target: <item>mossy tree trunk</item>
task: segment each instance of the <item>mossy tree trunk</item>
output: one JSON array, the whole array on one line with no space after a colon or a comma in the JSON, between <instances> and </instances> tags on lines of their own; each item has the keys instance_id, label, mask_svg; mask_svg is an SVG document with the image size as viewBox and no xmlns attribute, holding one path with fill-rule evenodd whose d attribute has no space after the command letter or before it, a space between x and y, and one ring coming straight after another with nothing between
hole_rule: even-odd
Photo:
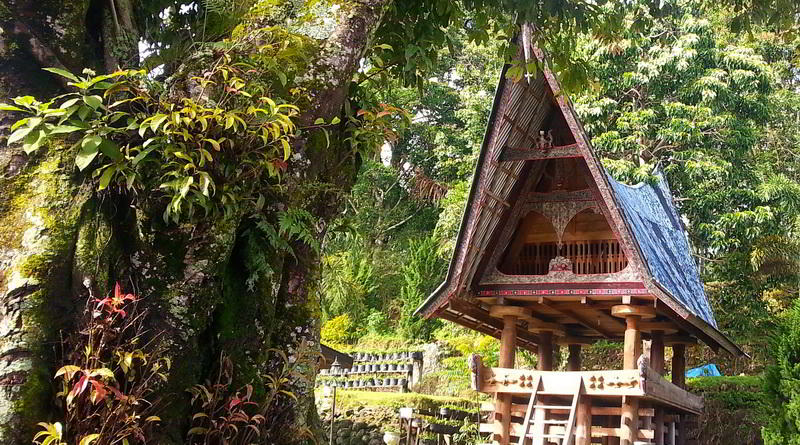
<instances>
[{"instance_id":1,"label":"mossy tree trunk","mask_svg":"<svg viewBox=\"0 0 800 445\"><path fill-rule=\"evenodd\" d=\"M69 150L50 148L30 156L5 142L14 116L4 115L0 121L0 444L29 444L37 421L54 421L53 375L59 364L58 340L73 329L89 293L102 296L117 280L146 299L153 332L163 332L173 364L165 393L170 402L164 414L161 443L183 443L191 414L186 389L210 376L221 351L233 357L240 382L256 380L268 370L267 351L272 346L295 356L301 344L318 348L318 304L319 253L303 242L293 242L294 256L262 246L275 273L248 286L246 270L254 246L247 246L242 233L246 222L242 214L179 225L163 223L158 203L133 205L126 195L99 195L78 173ZM64 91L65 85L40 68L56 66L79 72L85 66L104 72L119 64L137 64L134 2L114 0L115 12L106 1L27 1L0 4L0 103L22 94L46 98ZM329 16L323 33L314 35L320 46L319 57L305 81L312 104L302 111L300 125L340 115L356 70L390 0L361 0L319 10ZM337 194L309 190L306 183L326 184L325 190L348 190L355 176L359 163L342 142L344 134L333 134L330 148L319 135L310 134L296 141L280 201L270 205L273 211L294 207L304 207L317 218L317 235L320 240L339 209ZM301 366L309 380L293 388L299 399L290 423L314 427L318 422L313 404L314 356Z\"/></svg>"}]
</instances>

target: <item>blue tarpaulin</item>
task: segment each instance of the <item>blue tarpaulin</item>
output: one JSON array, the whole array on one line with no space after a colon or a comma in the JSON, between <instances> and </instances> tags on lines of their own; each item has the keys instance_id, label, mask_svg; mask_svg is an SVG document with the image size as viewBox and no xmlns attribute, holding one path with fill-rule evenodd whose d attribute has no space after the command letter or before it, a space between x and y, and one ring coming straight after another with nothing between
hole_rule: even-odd
<instances>
[{"instance_id":1,"label":"blue tarpaulin","mask_svg":"<svg viewBox=\"0 0 800 445\"><path fill-rule=\"evenodd\" d=\"M701 367L691 369L686 372L686 377L692 377L715 376L721 376L720 372L715 364L709 364Z\"/></svg>"}]
</instances>

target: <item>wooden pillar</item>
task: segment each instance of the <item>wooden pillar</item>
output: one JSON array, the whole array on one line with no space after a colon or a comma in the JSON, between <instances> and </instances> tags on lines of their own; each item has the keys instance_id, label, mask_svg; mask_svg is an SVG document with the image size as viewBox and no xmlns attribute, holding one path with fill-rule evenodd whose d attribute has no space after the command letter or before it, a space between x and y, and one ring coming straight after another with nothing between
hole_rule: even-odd
<instances>
[{"instance_id":1,"label":"wooden pillar","mask_svg":"<svg viewBox=\"0 0 800 445\"><path fill-rule=\"evenodd\" d=\"M501 346L499 360L499 367L504 368L514 368L516 341L516 336L517 332L516 317L512 315L507 315L503 317L504 326L501 337Z\"/></svg>"},{"instance_id":2,"label":"wooden pillar","mask_svg":"<svg viewBox=\"0 0 800 445\"><path fill-rule=\"evenodd\" d=\"M660 374L664 374L664 332L659 330L654 330L651 334L651 345L650 366Z\"/></svg>"},{"instance_id":3,"label":"wooden pillar","mask_svg":"<svg viewBox=\"0 0 800 445\"><path fill-rule=\"evenodd\" d=\"M676 445L676 424L673 420L669 425L668 438L668 444L671 445Z\"/></svg>"},{"instance_id":4,"label":"wooden pillar","mask_svg":"<svg viewBox=\"0 0 800 445\"><path fill-rule=\"evenodd\" d=\"M672 368L672 383L681 388L685 389L686 348L686 344L675 343L672 347L673 351ZM686 416L680 416L676 426L677 432L676 445L685 445L687 437Z\"/></svg>"},{"instance_id":5,"label":"wooden pillar","mask_svg":"<svg viewBox=\"0 0 800 445\"><path fill-rule=\"evenodd\" d=\"M539 332L538 357L538 362L537 369L541 371L551 371L553 368L553 351L552 332L546 331Z\"/></svg>"},{"instance_id":6,"label":"wooden pillar","mask_svg":"<svg viewBox=\"0 0 800 445\"><path fill-rule=\"evenodd\" d=\"M681 388L685 388L685 366L686 364L685 359L686 345L677 343L672 346L673 353L672 364L672 383Z\"/></svg>"},{"instance_id":7,"label":"wooden pillar","mask_svg":"<svg viewBox=\"0 0 800 445\"><path fill-rule=\"evenodd\" d=\"M663 408L656 407L655 412L655 416L654 420L655 424L654 427L655 445L664 445L664 434L665 430L664 426L664 412Z\"/></svg>"},{"instance_id":8,"label":"wooden pillar","mask_svg":"<svg viewBox=\"0 0 800 445\"><path fill-rule=\"evenodd\" d=\"M567 370L570 371L581 371L581 344L568 344L569 354Z\"/></svg>"},{"instance_id":9,"label":"wooden pillar","mask_svg":"<svg viewBox=\"0 0 800 445\"><path fill-rule=\"evenodd\" d=\"M591 445L592 436L591 435L592 422L591 409L591 399L584 394L580 399L578 403L576 415L575 445ZM574 345L570 345L571 348ZM578 344L578 350L580 347Z\"/></svg>"},{"instance_id":10,"label":"wooden pillar","mask_svg":"<svg viewBox=\"0 0 800 445\"><path fill-rule=\"evenodd\" d=\"M663 376L664 373L664 365L665 361L664 346L664 332L659 330L654 330L651 334L651 349L650 364L653 369ZM655 445L664 445L664 409L656 406L654 420L654 439Z\"/></svg>"},{"instance_id":11,"label":"wooden pillar","mask_svg":"<svg viewBox=\"0 0 800 445\"><path fill-rule=\"evenodd\" d=\"M613 306L611 310L612 315L625 319L626 327L624 338L623 368L627 370L637 370L637 361L642 352L641 334L639 322L643 318L653 318L657 315L655 309L651 306L631 304L631 297L622 297L625 304ZM620 445L631 445L638 440L639 424L638 412L639 404L639 399L635 397L623 397L621 410L622 414L620 418Z\"/></svg>"},{"instance_id":12,"label":"wooden pillar","mask_svg":"<svg viewBox=\"0 0 800 445\"><path fill-rule=\"evenodd\" d=\"M627 370L637 369L637 362L638 358L641 354L641 333L639 329L639 323L640 317L636 316L628 316L626 319L626 328L624 336L624 345L623 368Z\"/></svg>"},{"instance_id":13,"label":"wooden pillar","mask_svg":"<svg viewBox=\"0 0 800 445\"><path fill-rule=\"evenodd\" d=\"M552 371L553 367L553 349L552 332L548 331L542 331L538 333L539 337L538 352L538 362L537 369L541 371ZM546 411L538 407L534 412L534 419L533 430L534 438L531 445L543 445L545 442L543 435L545 434L545 426L544 419Z\"/></svg>"},{"instance_id":14,"label":"wooden pillar","mask_svg":"<svg viewBox=\"0 0 800 445\"><path fill-rule=\"evenodd\" d=\"M624 339L624 369L628 370L633 369L637 369L637 360L641 353L641 333L639 329L639 316L630 315L626 317L626 329ZM638 438L638 415L639 399L632 397L623 397L620 430L620 439L621 445L632 445Z\"/></svg>"},{"instance_id":15,"label":"wooden pillar","mask_svg":"<svg viewBox=\"0 0 800 445\"><path fill-rule=\"evenodd\" d=\"M501 345L499 359L499 366L503 368L513 368L515 357L517 327L516 325L517 317L510 315L505 315L503 318L504 325L501 337ZM510 427L512 400L512 394L496 394L496 418L499 414L499 419L495 418L495 434L499 436L499 441L500 445L508 445L510 442Z\"/></svg>"}]
</instances>

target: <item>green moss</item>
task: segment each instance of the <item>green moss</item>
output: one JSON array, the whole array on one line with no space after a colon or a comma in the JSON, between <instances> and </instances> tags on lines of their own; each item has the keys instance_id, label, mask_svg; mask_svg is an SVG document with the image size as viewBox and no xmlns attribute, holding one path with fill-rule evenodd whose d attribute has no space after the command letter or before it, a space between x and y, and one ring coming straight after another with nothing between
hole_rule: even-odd
<instances>
[{"instance_id":1,"label":"green moss","mask_svg":"<svg viewBox=\"0 0 800 445\"><path fill-rule=\"evenodd\" d=\"M47 419L47 412L50 408L51 387L54 358L51 346L57 338L58 331L65 327L72 302L70 298L70 260L83 205L89 197L76 190L63 170L58 152L50 152L47 157L10 183L2 184L4 190L12 190L13 196L3 204L9 211L3 220L11 225L3 230L15 230L22 233L15 236L6 232L1 245L15 253L3 288L24 292L16 320L8 321L22 324L21 332L4 339L3 349L8 350L16 348L30 353L6 364L5 372L19 372L26 377L10 407L6 407L6 419L16 413L21 424L6 425L0 437L7 437L10 429L21 428L27 433L31 432L36 422Z\"/></svg>"}]
</instances>

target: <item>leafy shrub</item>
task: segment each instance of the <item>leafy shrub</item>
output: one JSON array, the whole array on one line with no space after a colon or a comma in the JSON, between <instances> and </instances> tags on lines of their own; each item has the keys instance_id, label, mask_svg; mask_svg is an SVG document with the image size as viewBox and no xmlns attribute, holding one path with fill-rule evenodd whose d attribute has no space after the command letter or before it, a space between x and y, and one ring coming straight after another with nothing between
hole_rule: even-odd
<instances>
[{"instance_id":1,"label":"leafy shrub","mask_svg":"<svg viewBox=\"0 0 800 445\"><path fill-rule=\"evenodd\" d=\"M367 329L368 333L376 335L380 335L388 333L389 329L388 318L385 313L377 310L372 310L367 317Z\"/></svg>"},{"instance_id":2,"label":"leafy shrub","mask_svg":"<svg viewBox=\"0 0 800 445\"><path fill-rule=\"evenodd\" d=\"M400 297L398 301L400 314L399 325L400 330L405 337L423 340L429 339L435 329L441 325L437 320L425 320L413 314L428 295L441 281L446 270L444 261L438 255L438 245L433 238L430 237L411 242L407 250L407 260L400 269L405 281L400 291Z\"/></svg>"},{"instance_id":3,"label":"leafy shrub","mask_svg":"<svg viewBox=\"0 0 800 445\"><path fill-rule=\"evenodd\" d=\"M697 418L697 432L689 435L697 438L698 442L707 445L726 445L732 443L761 444L761 428L770 421L772 414L770 397L764 392L763 378L759 376L725 376L723 377L704 377L688 379L687 386L691 392L702 395L705 399L706 408L704 414Z\"/></svg>"},{"instance_id":4,"label":"leafy shrub","mask_svg":"<svg viewBox=\"0 0 800 445\"><path fill-rule=\"evenodd\" d=\"M324 324L321 330L321 338L323 342L336 344L346 343L352 339L354 334L354 328L352 320L348 314L343 314L328 321Z\"/></svg>"},{"instance_id":5,"label":"leafy shrub","mask_svg":"<svg viewBox=\"0 0 800 445\"><path fill-rule=\"evenodd\" d=\"M43 428L34 438L34 442L42 445L67 443L83 445L138 444L148 443L153 426L161 419L154 415L158 402L158 391L166 378L165 372L170 368L170 359L160 356L164 352L157 339L145 340L143 321L147 313L137 307L139 296L124 293L118 283L112 295L103 299L93 298L87 300L81 327L74 336L65 342L65 363L54 376L60 382L61 390L57 395L57 402L63 411L62 422L38 424Z\"/></svg>"},{"instance_id":6,"label":"leafy shrub","mask_svg":"<svg viewBox=\"0 0 800 445\"><path fill-rule=\"evenodd\" d=\"M248 384L234 391L232 385L234 379L233 362L223 354L220 358L219 369L215 382L194 386L188 390L192 395L192 403L197 410L192 418L192 427L188 432L188 445L248 445L256 443L291 443L313 437L309 429L287 430L284 426L291 423L289 418L292 414L292 403L298 399L289 389L290 382L303 376L296 372L297 360L292 366L285 354L279 350L271 349L276 373L265 375L267 384L262 388L255 388ZM254 392L265 393L257 397Z\"/></svg>"},{"instance_id":7,"label":"leafy shrub","mask_svg":"<svg viewBox=\"0 0 800 445\"><path fill-rule=\"evenodd\" d=\"M777 411L762 433L765 444L800 444L800 301L795 301L791 308L780 317L776 333L773 337L770 345L772 355L777 362L768 368L765 383L765 389Z\"/></svg>"}]
</instances>

